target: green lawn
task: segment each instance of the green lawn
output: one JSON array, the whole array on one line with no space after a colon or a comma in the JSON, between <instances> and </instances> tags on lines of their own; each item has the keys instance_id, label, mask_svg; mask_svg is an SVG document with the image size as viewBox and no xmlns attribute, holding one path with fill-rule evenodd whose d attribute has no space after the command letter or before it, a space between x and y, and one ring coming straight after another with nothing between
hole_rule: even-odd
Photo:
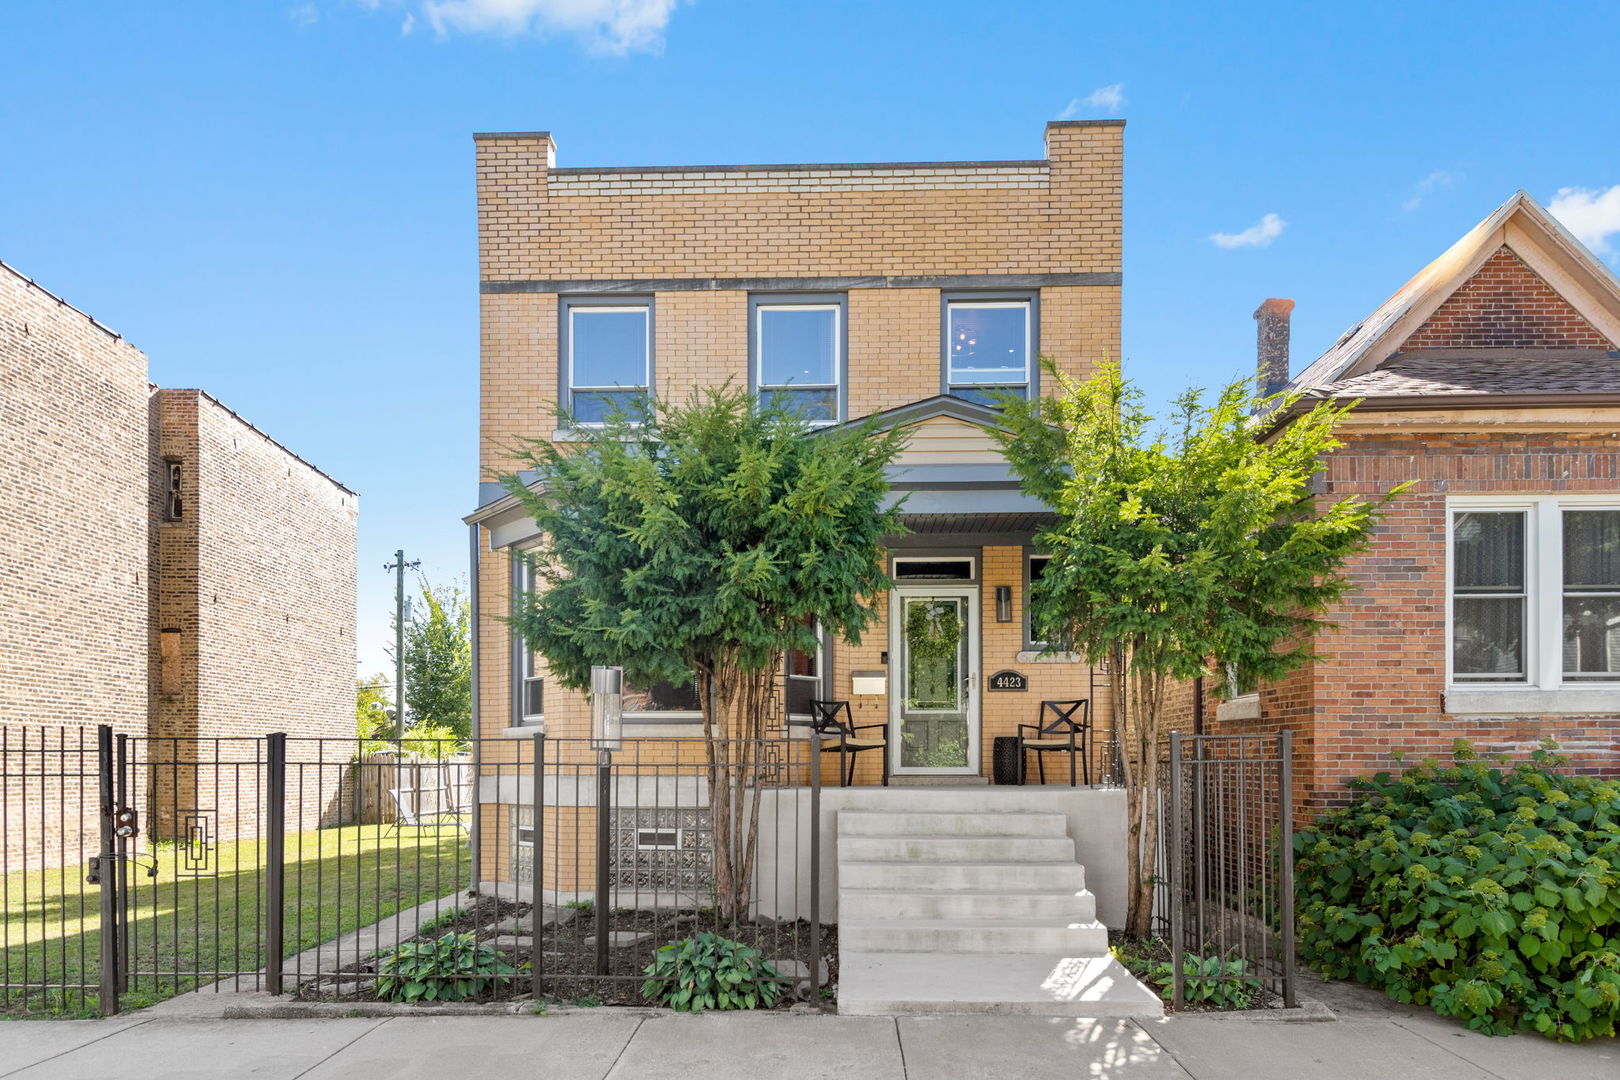
<instances>
[{"instance_id":1,"label":"green lawn","mask_svg":"<svg viewBox=\"0 0 1620 1080\"><path fill-rule=\"evenodd\" d=\"M122 1008L139 1007L216 980L214 973L252 972L263 968L266 902L261 840L219 845L210 851L207 872L188 875L179 848L162 844L129 867L134 896L129 918L129 990L121 996ZM465 833L457 828L388 831L388 826L370 825L315 830L285 837L284 955L289 956L402 910L467 886L471 856ZM0 985L0 1016L99 1014L99 886L85 884L82 864L64 868L0 878L0 926L4 978Z\"/></svg>"}]
</instances>

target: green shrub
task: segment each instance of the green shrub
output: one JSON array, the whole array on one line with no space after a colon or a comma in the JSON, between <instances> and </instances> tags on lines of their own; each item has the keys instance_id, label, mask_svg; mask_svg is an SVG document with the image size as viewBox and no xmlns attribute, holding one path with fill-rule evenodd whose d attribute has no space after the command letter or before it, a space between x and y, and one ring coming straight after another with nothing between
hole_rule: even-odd
<instances>
[{"instance_id":1,"label":"green shrub","mask_svg":"<svg viewBox=\"0 0 1620 1080\"><path fill-rule=\"evenodd\" d=\"M1295 839L1300 948L1306 960L1330 977L1349 977L1384 990L1395 1000L1425 1004L1482 1032L1505 1035L1519 1026L1572 1041L1615 1034L1620 1015L1620 782L1560 773L1564 761L1549 743L1511 769L1487 766L1460 740L1448 767L1429 761L1396 777L1386 772L1352 781L1353 805L1327 814Z\"/></svg>"},{"instance_id":2,"label":"green shrub","mask_svg":"<svg viewBox=\"0 0 1620 1080\"><path fill-rule=\"evenodd\" d=\"M1207 1004L1216 1008L1237 1010L1251 1008L1258 998L1262 987L1256 978L1246 975L1246 963L1242 958L1227 959L1217 956L1202 957L1188 952L1185 958L1184 996L1187 1002ZM1173 993L1174 985L1173 963L1163 960L1152 963L1148 975L1161 988L1161 995L1168 1000Z\"/></svg>"},{"instance_id":3,"label":"green shrub","mask_svg":"<svg viewBox=\"0 0 1620 1080\"><path fill-rule=\"evenodd\" d=\"M678 1011L700 1012L709 1009L720 1010L768 1008L775 1004L783 992L783 984L773 980L781 977L769 964L760 959L759 951L711 932L702 932L693 937L659 947L653 963L647 966L643 994L656 1003L665 1004Z\"/></svg>"},{"instance_id":4,"label":"green shrub","mask_svg":"<svg viewBox=\"0 0 1620 1080\"><path fill-rule=\"evenodd\" d=\"M445 910L439 914L419 924L417 928L417 935L427 934L448 927L465 914L464 910L458 906L454 906Z\"/></svg>"},{"instance_id":5,"label":"green shrub","mask_svg":"<svg viewBox=\"0 0 1620 1080\"><path fill-rule=\"evenodd\" d=\"M519 970L491 946L477 943L472 933L445 934L433 942L405 942L383 955L377 982L377 995L384 1000L441 1002L462 1000L480 994L496 977L515 974Z\"/></svg>"}]
</instances>

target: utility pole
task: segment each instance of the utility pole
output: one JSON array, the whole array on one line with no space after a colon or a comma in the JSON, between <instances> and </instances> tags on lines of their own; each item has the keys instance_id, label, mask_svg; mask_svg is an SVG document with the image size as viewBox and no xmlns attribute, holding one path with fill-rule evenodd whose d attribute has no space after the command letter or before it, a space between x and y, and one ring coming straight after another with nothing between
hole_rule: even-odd
<instances>
[{"instance_id":1,"label":"utility pole","mask_svg":"<svg viewBox=\"0 0 1620 1080\"><path fill-rule=\"evenodd\" d=\"M404 679L403 670L404 650L405 594L404 574L406 569L419 569L420 559L406 563L403 548L395 552L394 562L385 565L384 570L396 572L396 648L395 713L396 741L402 741L405 728Z\"/></svg>"}]
</instances>

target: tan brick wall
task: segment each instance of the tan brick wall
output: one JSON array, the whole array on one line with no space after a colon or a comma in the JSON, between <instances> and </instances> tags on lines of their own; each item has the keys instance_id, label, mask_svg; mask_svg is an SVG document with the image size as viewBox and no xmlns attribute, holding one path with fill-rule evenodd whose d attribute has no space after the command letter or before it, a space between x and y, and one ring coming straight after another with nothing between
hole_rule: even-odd
<instances>
[{"instance_id":1,"label":"tan brick wall","mask_svg":"<svg viewBox=\"0 0 1620 1080\"><path fill-rule=\"evenodd\" d=\"M1614 348L1616 343L1609 341L1510 248L1503 245L1402 344L1403 349L1440 348Z\"/></svg>"}]
</instances>

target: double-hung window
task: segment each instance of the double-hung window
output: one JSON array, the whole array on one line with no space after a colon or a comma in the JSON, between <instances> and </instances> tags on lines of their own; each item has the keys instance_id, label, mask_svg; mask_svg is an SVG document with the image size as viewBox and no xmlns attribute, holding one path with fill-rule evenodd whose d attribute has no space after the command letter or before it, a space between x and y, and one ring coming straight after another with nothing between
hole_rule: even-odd
<instances>
[{"instance_id":1,"label":"double-hung window","mask_svg":"<svg viewBox=\"0 0 1620 1080\"><path fill-rule=\"evenodd\" d=\"M565 332L564 366L566 406L577 424L600 424L617 411L626 411L648 394L652 372L652 310L648 301L616 301L608 302L575 301L564 304Z\"/></svg>"},{"instance_id":2,"label":"double-hung window","mask_svg":"<svg viewBox=\"0 0 1620 1080\"><path fill-rule=\"evenodd\" d=\"M811 297L807 298L756 298L752 304L752 379L760 398L799 412L813 424L826 425L842 420L844 352L844 309L841 297Z\"/></svg>"},{"instance_id":3,"label":"double-hung window","mask_svg":"<svg viewBox=\"0 0 1620 1080\"><path fill-rule=\"evenodd\" d=\"M944 316L944 390L948 394L984 404L994 404L999 392L1028 398L1033 393L1035 376L1035 315L1033 298L946 298Z\"/></svg>"},{"instance_id":4,"label":"double-hung window","mask_svg":"<svg viewBox=\"0 0 1620 1080\"><path fill-rule=\"evenodd\" d=\"M1450 680L1453 687L1468 689L1515 689L1562 693L1611 690L1620 683L1620 500L1610 496L1454 497L1450 503ZM1537 706L1551 711L1569 711L1550 698ZM1570 710L1590 703L1569 699Z\"/></svg>"},{"instance_id":5,"label":"double-hung window","mask_svg":"<svg viewBox=\"0 0 1620 1080\"><path fill-rule=\"evenodd\" d=\"M622 707L625 714L636 714L645 718L682 719L701 718L701 704L696 674L690 682L682 687L666 680L643 686L626 680L623 686Z\"/></svg>"},{"instance_id":6,"label":"double-hung window","mask_svg":"<svg viewBox=\"0 0 1620 1080\"><path fill-rule=\"evenodd\" d=\"M514 701L517 726L544 723L544 660L518 636L514 636ZM526 597L532 595L537 585L534 561L531 555L518 551L514 553L514 585L519 596Z\"/></svg>"}]
</instances>

